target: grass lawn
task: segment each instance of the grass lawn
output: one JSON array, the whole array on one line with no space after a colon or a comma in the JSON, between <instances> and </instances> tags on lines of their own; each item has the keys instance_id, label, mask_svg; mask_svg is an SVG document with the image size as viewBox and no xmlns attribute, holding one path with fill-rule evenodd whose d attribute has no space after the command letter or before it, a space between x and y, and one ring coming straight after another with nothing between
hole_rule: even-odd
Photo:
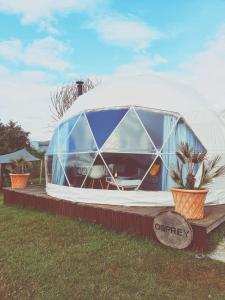
<instances>
[{"instance_id":1,"label":"grass lawn","mask_svg":"<svg viewBox=\"0 0 225 300\"><path fill-rule=\"evenodd\" d=\"M145 300L158 299L162 300L167 299L225 299L225 264L207 259L199 260L195 259L194 254L187 251L178 251L147 241L108 231L101 227L81 221L68 219L22 209L3 206L1 200L0 207L0 299L66 299L109 300L138 299ZM225 232L225 227L223 224L220 229L211 239L212 248Z\"/></svg>"}]
</instances>

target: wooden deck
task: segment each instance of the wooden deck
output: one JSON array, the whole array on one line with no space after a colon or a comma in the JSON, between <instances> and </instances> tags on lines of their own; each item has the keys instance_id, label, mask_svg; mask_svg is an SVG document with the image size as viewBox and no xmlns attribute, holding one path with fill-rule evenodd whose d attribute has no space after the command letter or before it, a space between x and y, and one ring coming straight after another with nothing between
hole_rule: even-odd
<instances>
[{"instance_id":1,"label":"wooden deck","mask_svg":"<svg viewBox=\"0 0 225 300\"><path fill-rule=\"evenodd\" d=\"M139 236L151 240L157 240L153 228L153 223L154 217L162 211L171 210L171 207L129 207L123 206L76 203L51 197L47 195L43 186L32 186L22 190L16 190L9 188L5 188L3 191L5 205L10 205L48 212L52 214L60 215L72 218L78 218L105 226L107 228L120 232L126 232L130 234ZM220 205L218 206L211 206L205 207L205 217L203 220L195 221L190 221L193 231L193 240L190 249L200 252L205 252L208 247L208 234L213 230L217 228L221 223L225 222L225 205Z\"/></svg>"}]
</instances>

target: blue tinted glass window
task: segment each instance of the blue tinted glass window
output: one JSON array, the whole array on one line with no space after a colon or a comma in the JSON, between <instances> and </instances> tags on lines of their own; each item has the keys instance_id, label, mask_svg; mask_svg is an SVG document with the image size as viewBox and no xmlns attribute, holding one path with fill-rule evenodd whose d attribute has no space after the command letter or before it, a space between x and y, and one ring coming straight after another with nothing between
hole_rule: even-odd
<instances>
[{"instance_id":1,"label":"blue tinted glass window","mask_svg":"<svg viewBox=\"0 0 225 300\"><path fill-rule=\"evenodd\" d=\"M101 189L106 189L107 186L106 179L107 176L110 176L107 171L107 169L100 155L99 154L96 158L87 175L85 182L84 182L82 187L84 188Z\"/></svg>"},{"instance_id":2,"label":"blue tinted glass window","mask_svg":"<svg viewBox=\"0 0 225 300\"><path fill-rule=\"evenodd\" d=\"M67 140L72 129L75 125L78 120L79 116L79 115L76 116L64 122L59 125L58 134L59 148L59 152L62 153L67 153L68 151L67 146L68 148Z\"/></svg>"},{"instance_id":3,"label":"blue tinted glass window","mask_svg":"<svg viewBox=\"0 0 225 300\"><path fill-rule=\"evenodd\" d=\"M96 140L97 144L99 148L103 145L106 140L123 117L127 111L127 109L112 109L108 110L96 111L88 112L86 113L89 123L91 127Z\"/></svg>"},{"instance_id":4,"label":"blue tinted glass window","mask_svg":"<svg viewBox=\"0 0 225 300\"><path fill-rule=\"evenodd\" d=\"M176 166L176 161L177 159L175 154L162 154L161 156L163 164L162 165L162 190L164 191L168 191L177 184L173 181L170 175L170 170Z\"/></svg>"},{"instance_id":5,"label":"blue tinted glass window","mask_svg":"<svg viewBox=\"0 0 225 300\"><path fill-rule=\"evenodd\" d=\"M75 152L89 152L96 151L97 147L90 128L86 117L84 114L82 114L71 133L67 141L67 145L68 153Z\"/></svg>"},{"instance_id":6,"label":"blue tinted glass window","mask_svg":"<svg viewBox=\"0 0 225 300\"><path fill-rule=\"evenodd\" d=\"M60 155L60 157L61 163L65 171L68 180L71 186L77 187L81 187L81 186L89 171L96 157L96 153L79 153L75 154L64 154Z\"/></svg>"},{"instance_id":7,"label":"blue tinted glass window","mask_svg":"<svg viewBox=\"0 0 225 300\"><path fill-rule=\"evenodd\" d=\"M109 188L114 189L118 186L121 190L133 190L137 189L139 185L141 185L142 180L145 175L147 171L150 167L156 156L151 154L136 154L114 153L101 153L114 179L115 180L105 180L109 182Z\"/></svg>"},{"instance_id":8,"label":"blue tinted glass window","mask_svg":"<svg viewBox=\"0 0 225 300\"><path fill-rule=\"evenodd\" d=\"M164 116L163 114L150 111L143 109L136 108L136 110L143 124L152 140L157 149L159 149L162 147L163 143L163 126Z\"/></svg>"},{"instance_id":9,"label":"blue tinted glass window","mask_svg":"<svg viewBox=\"0 0 225 300\"><path fill-rule=\"evenodd\" d=\"M58 128L56 128L54 132L50 143L47 150L46 154L54 154L58 152Z\"/></svg>"},{"instance_id":10,"label":"blue tinted glass window","mask_svg":"<svg viewBox=\"0 0 225 300\"><path fill-rule=\"evenodd\" d=\"M130 109L123 119L119 125L113 132L103 147L103 152L113 152L146 153L155 153L155 148L152 143L146 131L140 121L136 113L133 109Z\"/></svg>"},{"instance_id":11,"label":"blue tinted glass window","mask_svg":"<svg viewBox=\"0 0 225 300\"><path fill-rule=\"evenodd\" d=\"M65 174L61 163L58 157L58 155L50 155L46 157L46 168L47 182L49 183L68 186L68 182L65 176Z\"/></svg>"},{"instance_id":12,"label":"blue tinted glass window","mask_svg":"<svg viewBox=\"0 0 225 300\"><path fill-rule=\"evenodd\" d=\"M162 161L160 157L156 158L156 156L152 156L152 159L149 164L149 167L143 176L142 175L143 179L142 182L139 188L139 190L154 191L159 191L161 190L162 182Z\"/></svg>"}]
</instances>

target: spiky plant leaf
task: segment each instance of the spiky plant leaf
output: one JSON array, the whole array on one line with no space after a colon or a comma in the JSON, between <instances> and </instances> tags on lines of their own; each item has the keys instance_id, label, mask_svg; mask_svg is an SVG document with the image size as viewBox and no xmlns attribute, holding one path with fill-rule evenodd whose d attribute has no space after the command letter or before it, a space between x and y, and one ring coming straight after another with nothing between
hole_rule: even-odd
<instances>
[{"instance_id":1,"label":"spiky plant leaf","mask_svg":"<svg viewBox=\"0 0 225 300\"><path fill-rule=\"evenodd\" d=\"M219 161L220 163L221 158L222 157L218 155L216 156L210 161L210 166L212 171L216 166L218 166Z\"/></svg>"},{"instance_id":2,"label":"spiky plant leaf","mask_svg":"<svg viewBox=\"0 0 225 300\"><path fill-rule=\"evenodd\" d=\"M185 156L184 156L182 152L178 151L176 153L177 158L179 158L184 165L186 162Z\"/></svg>"},{"instance_id":3,"label":"spiky plant leaf","mask_svg":"<svg viewBox=\"0 0 225 300\"><path fill-rule=\"evenodd\" d=\"M31 162L27 161L27 159L23 157L20 157L14 160L11 160L10 163L7 168L9 172L13 173L22 174L28 171L28 170L31 166Z\"/></svg>"},{"instance_id":4,"label":"spiky plant leaf","mask_svg":"<svg viewBox=\"0 0 225 300\"><path fill-rule=\"evenodd\" d=\"M170 175L171 177L177 185L178 187L183 188L184 188L183 179L183 171L182 166L180 166L178 159L176 163L176 168L170 170Z\"/></svg>"},{"instance_id":5,"label":"spiky plant leaf","mask_svg":"<svg viewBox=\"0 0 225 300\"><path fill-rule=\"evenodd\" d=\"M219 167L215 172L215 174L214 178L218 177L223 176L225 175L225 166L223 166Z\"/></svg>"},{"instance_id":6,"label":"spiky plant leaf","mask_svg":"<svg viewBox=\"0 0 225 300\"><path fill-rule=\"evenodd\" d=\"M184 186L183 181L183 165L181 164L180 166L178 159L176 163L177 163L177 173L179 177L179 185L183 187Z\"/></svg>"},{"instance_id":7,"label":"spiky plant leaf","mask_svg":"<svg viewBox=\"0 0 225 300\"><path fill-rule=\"evenodd\" d=\"M180 152L182 153L185 158L189 159L193 150L188 144L187 142L181 142L178 147Z\"/></svg>"},{"instance_id":8,"label":"spiky plant leaf","mask_svg":"<svg viewBox=\"0 0 225 300\"><path fill-rule=\"evenodd\" d=\"M186 190L187 189L193 190L195 187L196 178L195 177L193 174L188 174L185 186Z\"/></svg>"},{"instance_id":9,"label":"spiky plant leaf","mask_svg":"<svg viewBox=\"0 0 225 300\"><path fill-rule=\"evenodd\" d=\"M211 160L209 160L205 162L203 162L202 174L199 186L199 188L201 188L207 185L212 182L215 178L225 175L225 166L222 166L218 167L218 165L221 159L221 157L217 155Z\"/></svg>"},{"instance_id":10,"label":"spiky plant leaf","mask_svg":"<svg viewBox=\"0 0 225 300\"><path fill-rule=\"evenodd\" d=\"M212 160L208 160L206 156L207 152L206 151L200 152L195 152L192 147L189 146L187 142L183 142L178 145L178 150L176 153L177 159L176 168L172 169L170 173L172 179L176 182L179 187L183 188L185 187L189 189L195 189L195 184L196 180L195 175L195 165L202 164L202 172L200 182L197 188L199 189L205 186L210 183L216 178L220 176L225 176L225 166L218 166L221 158L219 155L215 156ZM183 172L183 168L186 168L187 174L186 180L184 185Z\"/></svg>"},{"instance_id":11,"label":"spiky plant leaf","mask_svg":"<svg viewBox=\"0 0 225 300\"><path fill-rule=\"evenodd\" d=\"M195 152L194 153L193 152L191 156L191 160L194 164L198 164L203 162L206 156L207 152L203 152L199 153Z\"/></svg>"}]
</instances>

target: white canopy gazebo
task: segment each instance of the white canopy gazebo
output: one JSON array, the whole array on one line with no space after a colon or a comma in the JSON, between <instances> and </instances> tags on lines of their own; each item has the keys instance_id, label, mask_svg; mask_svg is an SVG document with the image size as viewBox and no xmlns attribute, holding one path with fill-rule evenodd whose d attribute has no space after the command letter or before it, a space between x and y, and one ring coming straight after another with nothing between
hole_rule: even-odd
<instances>
[{"instance_id":1,"label":"white canopy gazebo","mask_svg":"<svg viewBox=\"0 0 225 300\"><path fill-rule=\"evenodd\" d=\"M4 155L0 155L0 188L2 185L2 165L6 165L11 163L12 160L15 160L22 157L26 159L27 161L32 162L36 161L40 161L40 159L34 156L25 149L21 149L14 152L9 153ZM42 170L42 166L43 162L41 159L40 170L40 182L41 184Z\"/></svg>"},{"instance_id":2,"label":"white canopy gazebo","mask_svg":"<svg viewBox=\"0 0 225 300\"><path fill-rule=\"evenodd\" d=\"M209 157L220 153L225 164L225 127L219 115L212 110L204 99L194 90L186 86L155 75L146 74L137 76L115 77L107 80L91 91L79 97L56 128L46 155L46 173L47 183L46 190L49 195L63 199L79 202L109 204L133 206L148 206L173 205L170 189L174 184L169 175L169 168L175 164L176 158L175 153L180 142L187 142L197 151L207 150ZM210 192L206 200L207 204L220 204L225 203L225 183L223 177L210 186ZM200 169L196 168L197 177Z\"/></svg>"}]
</instances>

